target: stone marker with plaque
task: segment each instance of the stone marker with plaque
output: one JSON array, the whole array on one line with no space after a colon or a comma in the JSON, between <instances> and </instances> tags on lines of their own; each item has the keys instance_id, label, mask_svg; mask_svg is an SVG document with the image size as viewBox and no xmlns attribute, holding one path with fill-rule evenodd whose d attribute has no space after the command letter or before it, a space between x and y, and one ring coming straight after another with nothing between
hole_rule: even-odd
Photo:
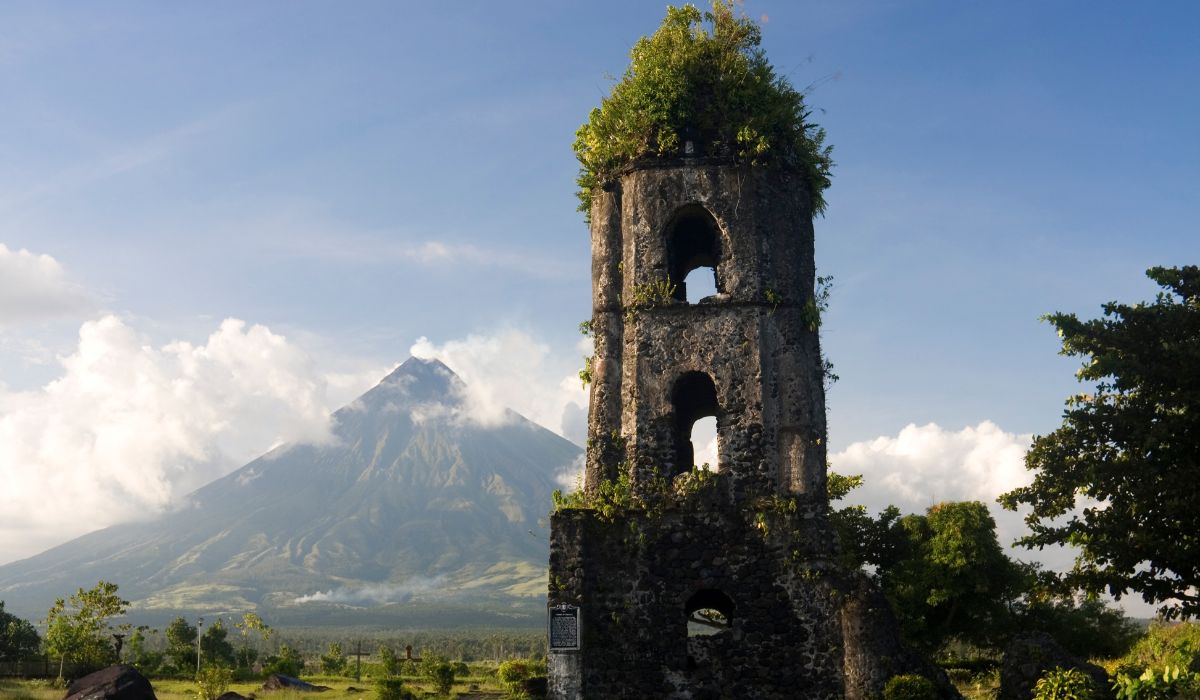
<instances>
[{"instance_id":1,"label":"stone marker with plaque","mask_svg":"<svg viewBox=\"0 0 1200 700\"><path fill-rule=\"evenodd\" d=\"M549 608L549 650L553 652L560 651L578 651L580 647L579 629L580 625L580 607L563 603Z\"/></svg>"}]
</instances>

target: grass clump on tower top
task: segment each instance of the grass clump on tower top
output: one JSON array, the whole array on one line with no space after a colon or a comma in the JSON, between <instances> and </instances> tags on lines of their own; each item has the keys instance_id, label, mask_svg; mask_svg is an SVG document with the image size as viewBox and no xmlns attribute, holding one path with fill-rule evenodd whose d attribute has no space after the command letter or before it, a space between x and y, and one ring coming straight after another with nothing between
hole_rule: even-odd
<instances>
[{"instance_id":1,"label":"grass clump on tower top","mask_svg":"<svg viewBox=\"0 0 1200 700\"><path fill-rule=\"evenodd\" d=\"M803 96L785 77L777 75L760 47L761 31L756 21L736 14L730 0L714 0L711 11L703 12L693 5L669 6L663 23L652 36L640 38L631 51L631 63L620 80L577 132L573 148L581 165L578 180L581 212L590 213L593 190L639 159L667 158L683 154L684 143L692 141L695 153L751 164L793 168L807 176L813 213L824 211L823 191L830 185L831 148L823 145L825 131L809 121Z\"/></svg>"}]
</instances>

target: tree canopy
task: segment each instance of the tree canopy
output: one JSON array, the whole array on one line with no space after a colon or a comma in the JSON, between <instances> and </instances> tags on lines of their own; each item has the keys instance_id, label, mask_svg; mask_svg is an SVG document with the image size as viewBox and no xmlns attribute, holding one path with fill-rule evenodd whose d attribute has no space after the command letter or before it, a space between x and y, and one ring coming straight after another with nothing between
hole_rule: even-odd
<instances>
[{"instance_id":1,"label":"tree canopy","mask_svg":"<svg viewBox=\"0 0 1200 700\"><path fill-rule=\"evenodd\" d=\"M24 658L36 654L41 644L41 640L36 630L30 622L6 612L4 600L0 600L0 660L12 660Z\"/></svg>"},{"instance_id":2,"label":"tree canopy","mask_svg":"<svg viewBox=\"0 0 1200 700\"><path fill-rule=\"evenodd\" d=\"M730 0L715 0L710 12L702 12L693 5L669 6L661 27L651 36L641 38L631 50L631 61L622 78L577 132L573 148L581 165L578 179L580 211L589 212L594 188L601 186L625 167L640 159L679 156L689 140L696 154L728 158L743 162L793 168L806 175L813 213L824 211L823 191L830 185L831 149L823 145L825 132L810 121L803 95L783 76L777 75L761 48L761 29L753 20L737 15Z\"/></svg>"},{"instance_id":3,"label":"tree canopy","mask_svg":"<svg viewBox=\"0 0 1200 700\"><path fill-rule=\"evenodd\" d=\"M110 639L111 631L109 623L110 618L123 615L130 603L117 594L118 584L100 580L91 590L80 589L67 599L58 598L47 614L45 644L48 653L60 658L60 677L64 663L69 660L99 667L108 664L114 654Z\"/></svg>"},{"instance_id":4,"label":"tree canopy","mask_svg":"<svg viewBox=\"0 0 1200 700\"><path fill-rule=\"evenodd\" d=\"M1072 569L1059 579L1066 587L1091 593L1108 592L1117 598L1135 591L1167 617L1192 617L1200 613L1200 492L1195 488L1200 470L1200 267L1188 266L1177 268L1154 267L1146 274L1163 288L1152 303L1104 303L1102 319L1080 320L1073 314L1057 313L1044 317L1057 329L1062 342L1061 354L1084 359L1076 377L1080 382L1096 384L1093 390L1068 398L1061 428L1035 439L1026 457L1026 467L1036 473L1032 484L1006 493L999 499L1006 508L1032 507L1025 520L1031 532L1017 542L1029 548L1071 544L1080 550Z\"/></svg>"}]
</instances>

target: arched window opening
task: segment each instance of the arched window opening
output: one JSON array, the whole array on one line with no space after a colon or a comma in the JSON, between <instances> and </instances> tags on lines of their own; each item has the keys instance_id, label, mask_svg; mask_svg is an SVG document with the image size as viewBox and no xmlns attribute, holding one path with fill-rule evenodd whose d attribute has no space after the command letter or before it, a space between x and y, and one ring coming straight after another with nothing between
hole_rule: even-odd
<instances>
[{"instance_id":1,"label":"arched window opening","mask_svg":"<svg viewBox=\"0 0 1200 700\"><path fill-rule=\"evenodd\" d=\"M715 269L707 266L700 266L689 272L682 284L687 303L696 304L706 298L717 294L716 278Z\"/></svg>"},{"instance_id":2,"label":"arched window opening","mask_svg":"<svg viewBox=\"0 0 1200 700\"><path fill-rule=\"evenodd\" d=\"M692 427L690 441L693 447L693 461L696 466L708 465L709 469L714 472L718 470L718 457L719 453L716 416L705 416L696 420Z\"/></svg>"},{"instance_id":3,"label":"arched window opening","mask_svg":"<svg viewBox=\"0 0 1200 700\"><path fill-rule=\"evenodd\" d=\"M693 428L699 419L707 417L716 417L719 409L715 387L711 378L702 372L688 372L680 377L674 385L671 396L674 415L675 464L673 476L689 471L696 465L696 447L693 442Z\"/></svg>"},{"instance_id":4,"label":"arched window opening","mask_svg":"<svg viewBox=\"0 0 1200 700\"><path fill-rule=\"evenodd\" d=\"M707 636L730 630L734 612L734 604L728 596L719 590L713 589L703 589L694 594L687 602L685 611L687 619L688 637Z\"/></svg>"},{"instance_id":5,"label":"arched window opening","mask_svg":"<svg viewBox=\"0 0 1200 700\"><path fill-rule=\"evenodd\" d=\"M666 239L668 250L669 279L675 287L674 299L693 303L710 294L704 294L711 289L712 294L721 293L721 284L716 272L721 256L720 238L716 221L703 207L693 206L681 211L670 226ZM701 271L700 276L710 278L712 285L710 289L706 280L694 279L690 273L698 268L707 268ZM695 294L689 293L689 281L698 288Z\"/></svg>"}]
</instances>

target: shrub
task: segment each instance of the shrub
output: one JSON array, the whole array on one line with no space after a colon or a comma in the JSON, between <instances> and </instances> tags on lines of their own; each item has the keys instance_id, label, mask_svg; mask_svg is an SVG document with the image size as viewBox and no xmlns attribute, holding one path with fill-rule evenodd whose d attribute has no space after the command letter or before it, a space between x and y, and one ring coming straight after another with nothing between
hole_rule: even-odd
<instances>
[{"instance_id":1,"label":"shrub","mask_svg":"<svg viewBox=\"0 0 1200 700\"><path fill-rule=\"evenodd\" d=\"M630 65L610 93L577 132L573 148L581 166L578 179L580 210L589 213L593 190L615 176L624 167L642 158L672 157L680 153L687 141L693 141L701 155L724 157L753 165L768 163L800 171L806 178L814 214L824 210L823 191L830 185L831 150L823 145L824 131L807 120L810 115L802 96L784 76L777 75L761 48L761 29L753 20L737 16L732 0L713 0L712 11L703 13L694 6L669 7L662 25L652 36L641 38L632 48Z\"/></svg>"},{"instance_id":2,"label":"shrub","mask_svg":"<svg viewBox=\"0 0 1200 700\"><path fill-rule=\"evenodd\" d=\"M1185 671L1193 671L1200 672L1200 624L1192 623L1182 623L1172 624L1154 623L1148 629L1145 635L1135 643L1132 649L1121 661L1122 668L1145 670L1153 668L1173 667Z\"/></svg>"},{"instance_id":3,"label":"shrub","mask_svg":"<svg viewBox=\"0 0 1200 700\"><path fill-rule=\"evenodd\" d=\"M448 695L453 685L455 674L455 668L449 661L438 655L429 654L423 658L421 666L422 673L433 685L436 693L440 695Z\"/></svg>"},{"instance_id":4,"label":"shrub","mask_svg":"<svg viewBox=\"0 0 1200 700\"><path fill-rule=\"evenodd\" d=\"M1077 669L1064 669L1060 667L1056 667L1043 675L1035 684L1033 700L1090 700L1096 696L1096 688L1090 676Z\"/></svg>"},{"instance_id":5,"label":"shrub","mask_svg":"<svg viewBox=\"0 0 1200 700\"><path fill-rule=\"evenodd\" d=\"M936 689L932 682L922 676L913 674L893 676L885 685L883 695L884 700L937 700Z\"/></svg>"},{"instance_id":6,"label":"shrub","mask_svg":"<svg viewBox=\"0 0 1200 700\"><path fill-rule=\"evenodd\" d=\"M402 679L395 678L386 678L377 680L375 684L377 700L416 700L416 695L411 691L404 687Z\"/></svg>"},{"instance_id":7,"label":"shrub","mask_svg":"<svg viewBox=\"0 0 1200 700\"><path fill-rule=\"evenodd\" d=\"M523 682L531 676L533 672L531 666L526 660L516 659L503 662L497 669L497 677L506 687L512 693L518 692L522 688Z\"/></svg>"},{"instance_id":8,"label":"shrub","mask_svg":"<svg viewBox=\"0 0 1200 700\"><path fill-rule=\"evenodd\" d=\"M232 671L228 668L217 666L207 666L196 675L197 695L200 700L215 700L226 692L232 679Z\"/></svg>"},{"instance_id":9,"label":"shrub","mask_svg":"<svg viewBox=\"0 0 1200 700\"><path fill-rule=\"evenodd\" d=\"M1117 700L1186 700L1200 697L1200 673L1185 671L1177 667L1166 666L1161 675L1149 668L1138 678L1127 675L1119 675L1113 685L1114 694Z\"/></svg>"},{"instance_id":10,"label":"shrub","mask_svg":"<svg viewBox=\"0 0 1200 700\"><path fill-rule=\"evenodd\" d=\"M303 658L293 649L287 645L281 645L278 656L268 657L264 669L265 675L276 674L298 677L305 664Z\"/></svg>"}]
</instances>

